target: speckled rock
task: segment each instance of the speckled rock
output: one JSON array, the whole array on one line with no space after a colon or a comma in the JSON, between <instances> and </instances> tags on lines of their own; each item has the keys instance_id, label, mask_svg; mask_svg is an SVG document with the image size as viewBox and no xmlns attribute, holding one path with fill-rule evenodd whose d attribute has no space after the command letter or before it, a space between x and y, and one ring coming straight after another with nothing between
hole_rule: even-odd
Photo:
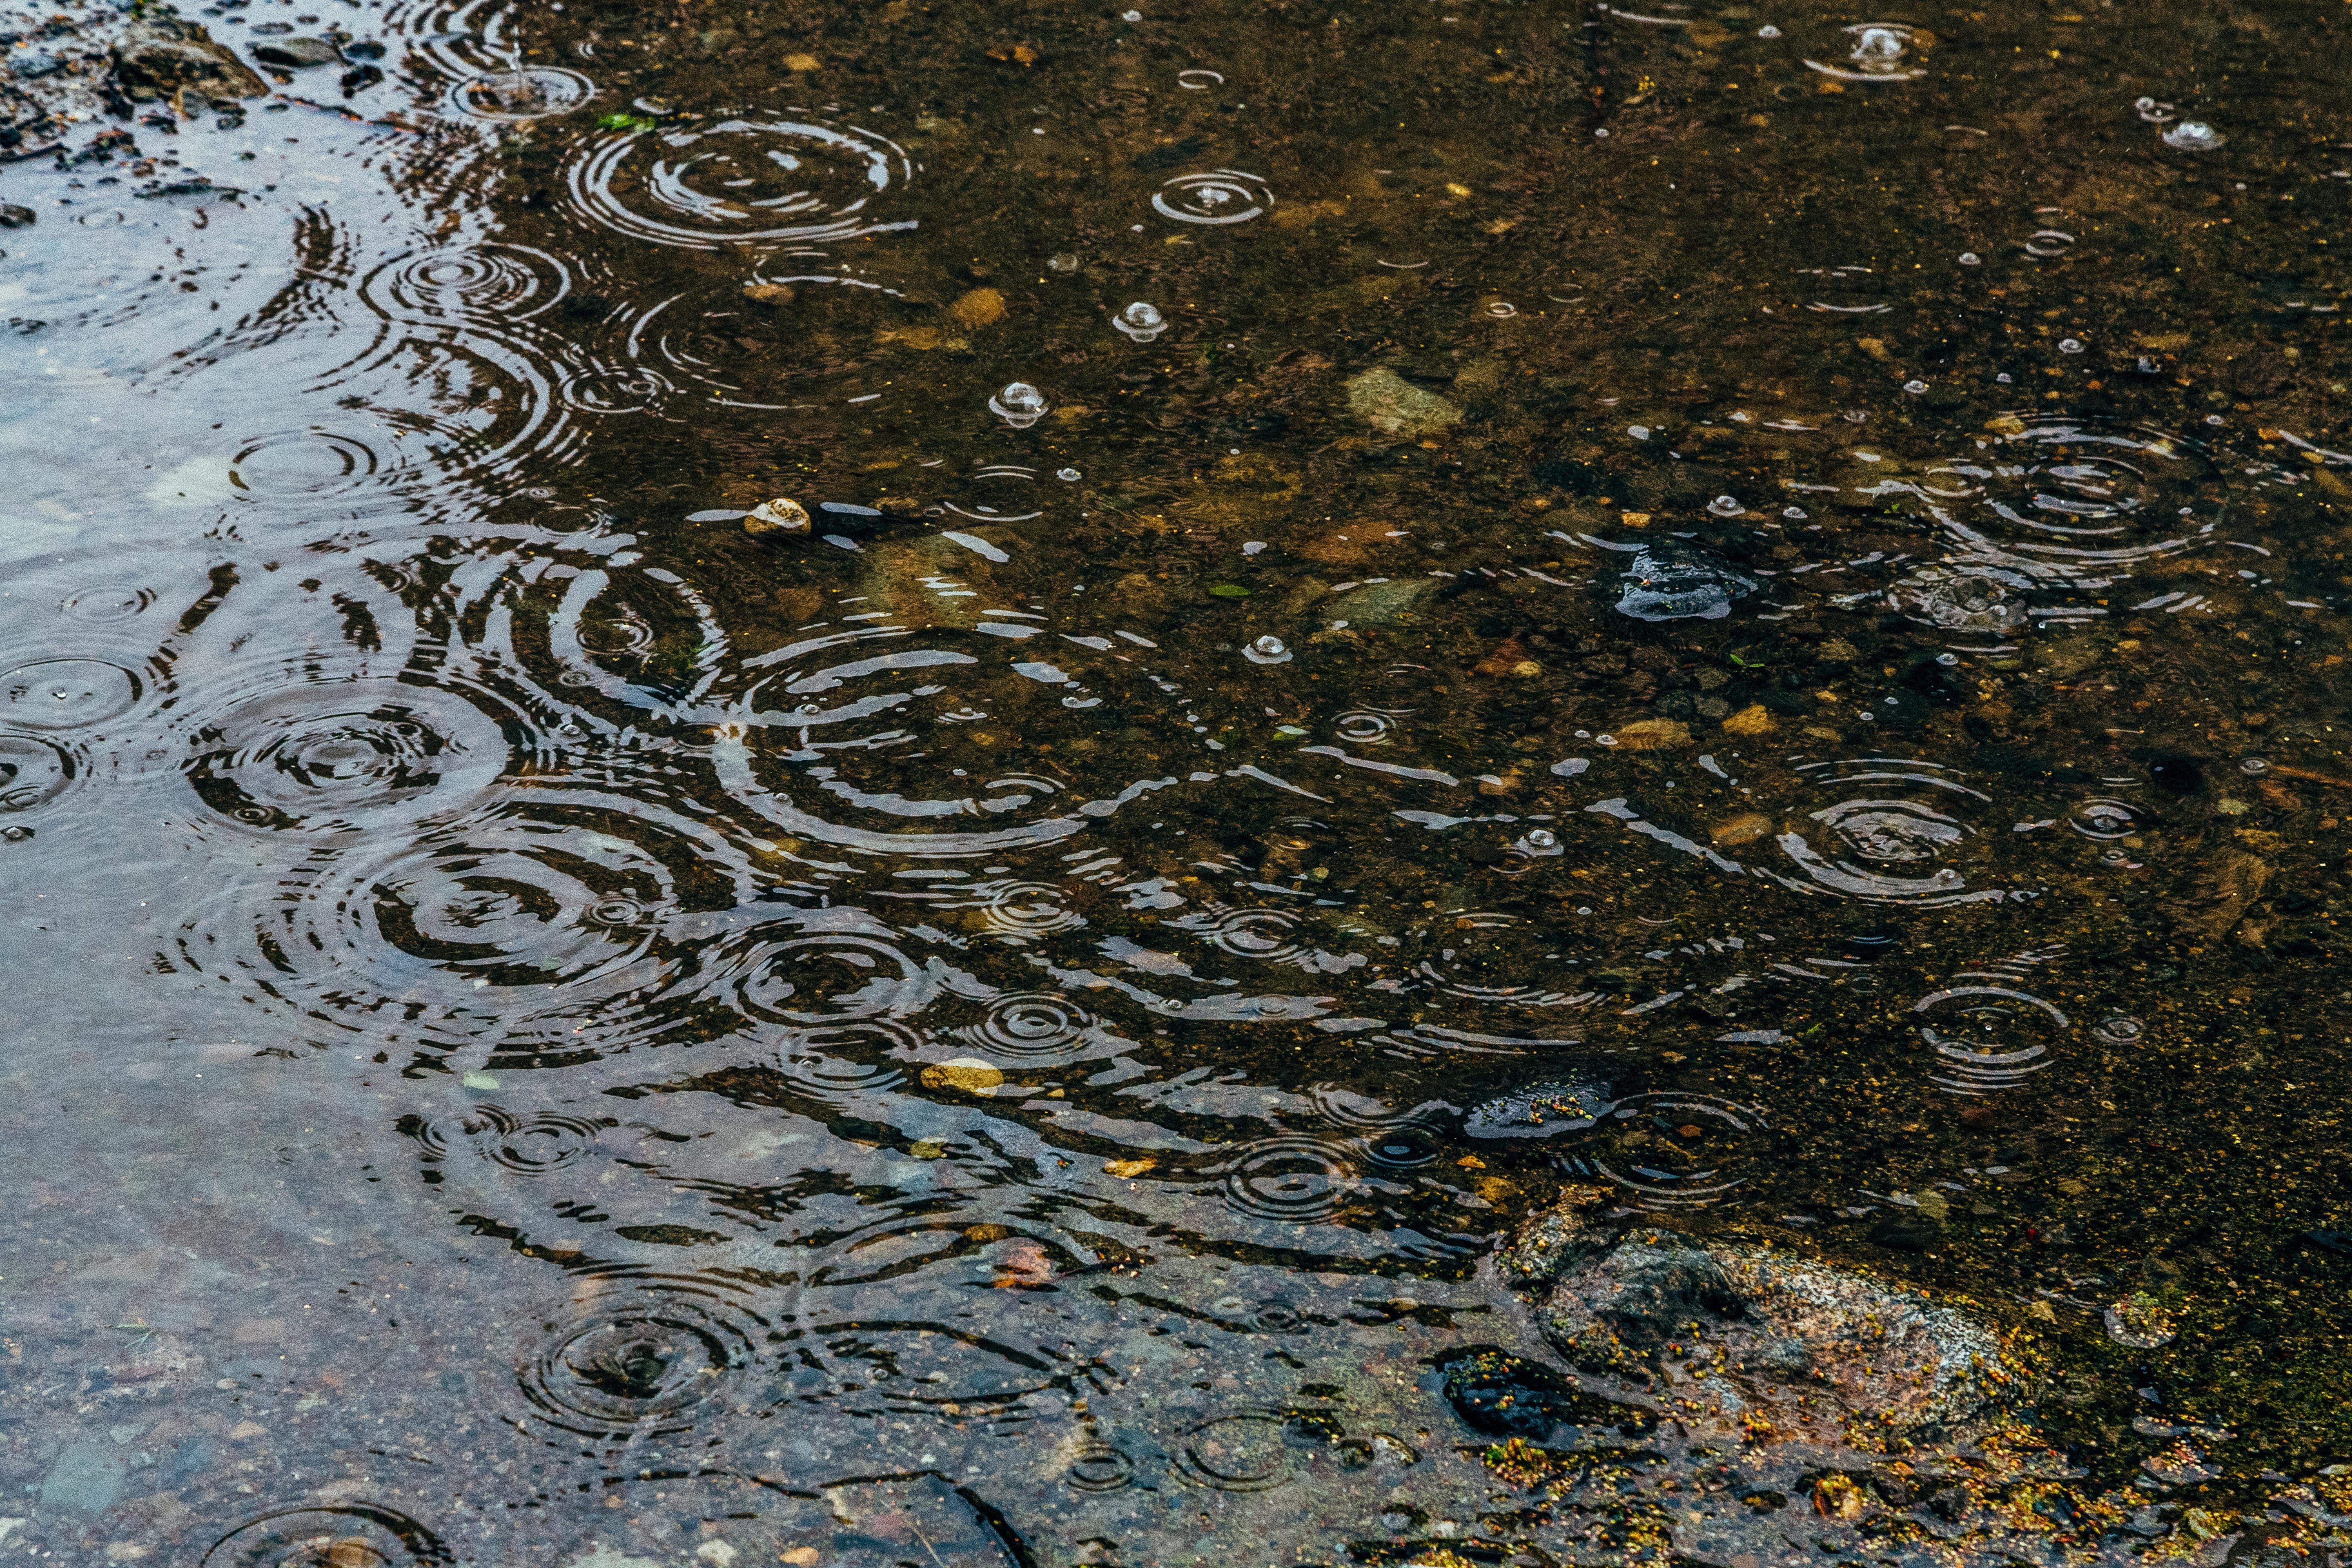
<instances>
[{"instance_id":1,"label":"speckled rock","mask_svg":"<svg viewBox=\"0 0 2352 1568\"><path fill-rule=\"evenodd\" d=\"M1910 1289L1767 1248L1693 1237L1647 1225L1620 1231L1609 1225L1595 1189L1573 1189L1557 1207L1529 1222L1497 1261L1504 1279L1536 1298L1543 1336L1571 1363L1591 1373L1642 1383L1690 1402L1695 1418L1740 1427L1749 1442L1778 1435L1821 1439L1926 1436L1963 1426L1994 1414L2014 1382L1997 1333L1958 1309Z\"/></svg>"}]
</instances>

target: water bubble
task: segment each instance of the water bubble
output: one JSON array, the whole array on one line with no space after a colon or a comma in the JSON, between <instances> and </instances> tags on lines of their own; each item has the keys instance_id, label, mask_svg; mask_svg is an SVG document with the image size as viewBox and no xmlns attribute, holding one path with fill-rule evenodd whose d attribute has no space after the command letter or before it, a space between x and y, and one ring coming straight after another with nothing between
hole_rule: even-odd
<instances>
[{"instance_id":1,"label":"water bubble","mask_svg":"<svg viewBox=\"0 0 2352 1568\"><path fill-rule=\"evenodd\" d=\"M1519 313L1516 305L1507 300L1493 300L1486 302L1483 308L1486 314L1495 319L1508 319L1516 317Z\"/></svg>"},{"instance_id":2,"label":"water bubble","mask_svg":"<svg viewBox=\"0 0 2352 1568\"><path fill-rule=\"evenodd\" d=\"M2226 142L2226 137L2203 121L2183 121L2164 132L2161 139L2166 145L2177 151L2200 153L2217 150Z\"/></svg>"},{"instance_id":3,"label":"water bubble","mask_svg":"<svg viewBox=\"0 0 2352 1568\"><path fill-rule=\"evenodd\" d=\"M1081 259L1076 253L1059 252L1050 256L1046 263L1049 270L1065 275L1077 272L1082 267Z\"/></svg>"},{"instance_id":4,"label":"water bubble","mask_svg":"<svg viewBox=\"0 0 2352 1568\"><path fill-rule=\"evenodd\" d=\"M2058 345L2060 353L2069 354L2079 354L2085 352L2085 346L2080 340L2071 337L2061 340Z\"/></svg>"},{"instance_id":5,"label":"water bubble","mask_svg":"<svg viewBox=\"0 0 2352 1568\"><path fill-rule=\"evenodd\" d=\"M1538 849L1546 849L1555 847L1558 841L1555 834L1549 829L1536 828L1530 830L1526 836L1527 842L1532 847Z\"/></svg>"},{"instance_id":6,"label":"water bubble","mask_svg":"<svg viewBox=\"0 0 2352 1568\"><path fill-rule=\"evenodd\" d=\"M1819 73L1849 81L1877 82L1908 80L1925 74L1924 68L1906 64L1915 32L1904 24L1854 24L1843 29L1854 40L1846 58L1851 64L1843 68L1808 58L1803 63Z\"/></svg>"},{"instance_id":7,"label":"water bubble","mask_svg":"<svg viewBox=\"0 0 2352 1568\"><path fill-rule=\"evenodd\" d=\"M1727 517L1741 515L1745 509L1735 497L1726 494L1719 495L1707 504L1707 510L1716 516Z\"/></svg>"},{"instance_id":8,"label":"water bubble","mask_svg":"<svg viewBox=\"0 0 2352 1568\"><path fill-rule=\"evenodd\" d=\"M1809 521L1810 513L1801 507L1791 505L1783 509L1780 515L1783 519L1790 521Z\"/></svg>"},{"instance_id":9,"label":"water bubble","mask_svg":"<svg viewBox=\"0 0 2352 1568\"><path fill-rule=\"evenodd\" d=\"M1074 468L1065 468L1056 471L1055 478L1064 482L1076 482L1082 478L1081 471Z\"/></svg>"},{"instance_id":10,"label":"water bubble","mask_svg":"<svg viewBox=\"0 0 2352 1568\"><path fill-rule=\"evenodd\" d=\"M1140 22L1143 18L1143 14L1139 10L1131 9L1122 13L1122 20L1131 24Z\"/></svg>"},{"instance_id":11,"label":"water bubble","mask_svg":"<svg viewBox=\"0 0 2352 1568\"><path fill-rule=\"evenodd\" d=\"M1129 303L1113 318L1114 329L1133 341L1139 342L1150 342L1163 333L1168 324L1160 310L1150 303L1139 300Z\"/></svg>"},{"instance_id":12,"label":"water bubble","mask_svg":"<svg viewBox=\"0 0 2352 1568\"><path fill-rule=\"evenodd\" d=\"M1781 30L1775 26L1768 24L1758 29L1757 37L1767 38L1777 38L1782 36Z\"/></svg>"},{"instance_id":13,"label":"water bubble","mask_svg":"<svg viewBox=\"0 0 2352 1568\"><path fill-rule=\"evenodd\" d=\"M1939 665L1947 667L1956 666L1959 661L1958 656L1954 653L1948 651L1937 654L1936 662Z\"/></svg>"},{"instance_id":14,"label":"water bubble","mask_svg":"<svg viewBox=\"0 0 2352 1568\"><path fill-rule=\"evenodd\" d=\"M1161 216L1184 223L1217 226L1239 224L1262 216L1275 202L1262 177L1234 169L1220 169L1174 177L1152 196L1152 205Z\"/></svg>"},{"instance_id":15,"label":"water bubble","mask_svg":"<svg viewBox=\"0 0 2352 1568\"><path fill-rule=\"evenodd\" d=\"M1969 251L1961 253L1958 259L1961 265L1974 267L1981 264L1981 258L1977 253Z\"/></svg>"},{"instance_id":16,"label":"water bubble","mask_svg":"<svg viewBox=\"0 0 2352 1568\"><path fill-rule=\"evenodd\" d=\"M1906 383L1902 390L1908 395L1916 395L1926 393L1928 389L1928 384L1923 381L1915 379Z\"/></svg>"},{"instance_id":17,"label":"water bubble","mask_svg":"<svg viewBox=\"0 0 2352 1568\"><path fill-rule=\"evenodd\" d=\"M2158 124L2167 123L2174 118L2174 105L2144 96L2136 100L2134 107L2138 115L2144 121Z\"/></svg>"},{"instance_id":18,"label":"water bubble","mask_svg":"<svg viewBox=\"0 0 2352 1568\"><path fill-rule=\"evenodd\" d=\"M2248 756L2240 763L2241 771L2249 775L2260 775L2269 772L2270 764L2266 759L2257 756Z\"/></svg>"},{"instance_id":19,"label":"water bubble","mask_svg":"<svg viewBox=\"0 0 2352 1568\"><path fill-rule=\"evenodd\" d=\"M0 839L5 839L9 842L21 842L30 839L34 835L34 830L19 824L12 824L4 828L0 828Z\"/></svg>"},{"instance_id":20,"label":"water bubble","mask_svg":"<svg viewBox=\"0 0 2352 1568\"><path fill-rule=\"evenodd\" d=\"M1180 88L1193 90L1205 90L1213 86L1223 85L1225 79L1222 74L1211 69L1196 68L1178 71L1176 79Z\"/></svg>"},{"instance_id":21,"label":"water bubble","mask_svg":"<svg viewBox=\"0 0 2352 1568\"><path fill-rule=\"evenodd\" d=\"M1956 632L2000 637L2022 630L2028 624L2027 590L2032 580L2026 575L1973 563L1921 567L1888 588L1888 607L1917 623Z\"/></svg>"},{"instance_id":22,"label":"water bubble","mask_svg":"<svg viewBox=\"0 0 2352 1568\"><path fill-rule=\"evenodd\" d=\"M1692 548L1660 544L1643 547L1623 574L1618 612L1650 623L1685 618L1718 619L1728 616L1732 603L1753 591L1758 584L1717 557Z\"/></svg>"},{"instance_id":23,"label":"water bubble","mask_svg":"<svg viewBox=\"0 0 2352 1568\"><path fill-rule=\"evenodd\" d=\"M1279 638L1270 635L1264 635L1254 640L1244 651L1245 658L1256 664L1276 664L1291 661L1293 654Z\"/></svg>"},{"instance_id":24,"label":"water bubble","mask_svg":"<svg viewBox=\"0 0 2352 1568\"><path fill-rule=\"evenodd\" d=\"M989 407L1014 429L1024 429L1037 423L1047 411L1048 405L1043 392L1024 381L1007 384L990 402Z\"/></svg>"},{"instance_id":25,"label":"water bubble","mask_svg":"<svg viewBox=\"0 0 2352 1568\"><path fill-rule=\"evenodd\" d=\"M2208 415L2204 421L2208 426L2221 426L2225 422L2223 416L2217 415Z\"/></svg>"}]
</instances>

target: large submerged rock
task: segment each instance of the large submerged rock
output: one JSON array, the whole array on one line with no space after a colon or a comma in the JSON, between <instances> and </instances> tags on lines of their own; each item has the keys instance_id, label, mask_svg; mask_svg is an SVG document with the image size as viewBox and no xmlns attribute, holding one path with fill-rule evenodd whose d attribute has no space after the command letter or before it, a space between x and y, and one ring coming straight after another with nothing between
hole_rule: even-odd
<instances>
[{"instance_id":1,"label":"large submerged rock","mask_svg":"<svg viewBox=\"0 0 2352 1568\"><path fill-rule=\"evenodd\" d=\"M1999 1335L1958 1309L1919 1292L1756 1245L1693 1237L1652 1225L1616 1226L1604 1218L1609 1194L1579 1186L1526 1226L1499 1260L1505 1279L1533 1299L1545 1339L1582 1372L1650 1386L1685 1413L1685 1425L1737 1430L1748 1442L1779 1436L1822 1441L1915 1440L1942 1436L1995 1415L2018 1381Z\"/></svg>"}]
</instances>

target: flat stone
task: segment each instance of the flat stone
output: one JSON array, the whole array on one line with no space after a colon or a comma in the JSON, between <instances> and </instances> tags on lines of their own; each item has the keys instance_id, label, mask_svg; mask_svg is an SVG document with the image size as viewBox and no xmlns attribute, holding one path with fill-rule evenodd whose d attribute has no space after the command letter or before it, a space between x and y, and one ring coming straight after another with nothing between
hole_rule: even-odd
<instances>
[{"instance_id":1,"label":"flat stone","mask_svg":"<svg viewBox=\"0 0 2352 1568\"><path fill-rule=\"evenodd\" d=\"M1737 1417L1750 1442L1776 1436L1851 1441L1947 1431L1990 1415L2006 1396L2012 1381L1998 1334L1960 1311L1913 1290L1764 1247L1710 1240L1645 1226L1609 1238L1598 1202L1580 1189L1559 1207L1530 1222L1499 1260L1505 1279L1542 1295L1538 1314L1545 1338L1577 1367L1623 1378L1706 1383L1708 1402L1721 1418Z\"/></svg>"},{"instance_id":2,"label":"flat stone","mask_svg":"<svg viewBox=\"0 0 2352 1568\"><path fill-rule=\"evenodd\" d=\"M124 1463L96 1438L85 1438L68 1447L51 1465L40 1484L39 1500L43 1510L92 1517L104 1512L119 1499L124 1480Z\"/></svg>"},{"instance_id":3,"label":"flat stone","mask_svg":"<svg viewBox=\"0 0 2352 1568\"><path fill-rule=\"evenodd\" d=\"M1413 437L1433 435L1460 422L1463 411L1444 397L1413 385L1384 365L1360 374L1346 382L1349 411L1377 429L1392 436Z\"/></svg>"}]
</instances>

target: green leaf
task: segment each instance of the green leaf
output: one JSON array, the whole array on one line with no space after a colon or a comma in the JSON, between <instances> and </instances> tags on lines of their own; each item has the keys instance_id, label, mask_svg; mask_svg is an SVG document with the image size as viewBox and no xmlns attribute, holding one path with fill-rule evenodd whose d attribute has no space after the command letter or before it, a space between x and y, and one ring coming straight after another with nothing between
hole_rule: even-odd
<instances>
[{"instance_id":1,"label":"green leaf","mask_svg":"<svg viewBox=\"0 0 2352 1568\"><path fill-rule=\"evenodd\" d=\"M616 112L602 116L597 120L598 128L610 131L624 131L653 129L657 122L649 118L625 113Z\"/></svg>"},{"instance_id":2,"label":"green leaf","mask_svg":"<svg viewBox=\"0 0 2352 1568\"><path fill-rule=\"evenodd\" d=\"M1232 598L1249 596L1250 590L1239 584L1227 583L1212 585L1207 591L1213 595Z\"/></svg>"}]
</instances>

